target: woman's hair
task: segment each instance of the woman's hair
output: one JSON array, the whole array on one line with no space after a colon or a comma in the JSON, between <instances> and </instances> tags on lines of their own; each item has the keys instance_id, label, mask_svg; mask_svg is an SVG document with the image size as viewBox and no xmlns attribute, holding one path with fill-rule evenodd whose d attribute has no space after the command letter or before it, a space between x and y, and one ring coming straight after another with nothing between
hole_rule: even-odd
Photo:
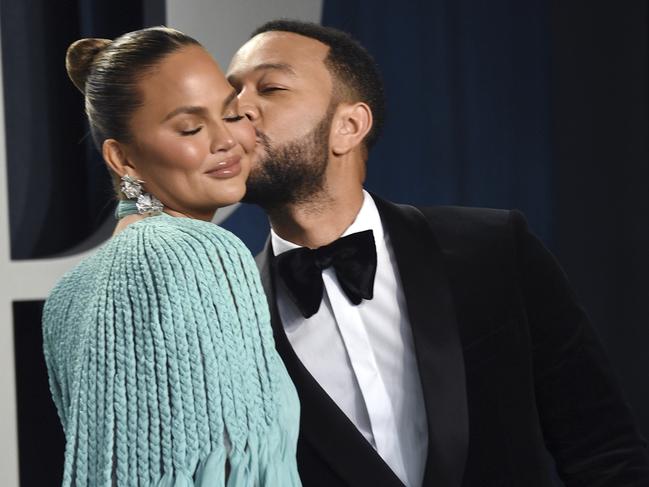
<instances>
[{"instance_id":1,"label":"woman's hair","mask_svg":"<svg viewBox=\"0 0 649 487\"><path fill-rule=\"evenodd\" d=\"M127 33L113 40L94 38L80 39L69 46L66 56L66 67L69 77L75 85L85 96L85 110L90 124L91 134L96 147L101 152L103 142L107 139L113 139L126 144L132 140L129 122L133 113L143 102L136 83L166 56L185 46L192 45L200 45L195 39L171 28L163 27L154 27ZM120 188L118 181L115 189Z\"/></svg>"}]
</instances>

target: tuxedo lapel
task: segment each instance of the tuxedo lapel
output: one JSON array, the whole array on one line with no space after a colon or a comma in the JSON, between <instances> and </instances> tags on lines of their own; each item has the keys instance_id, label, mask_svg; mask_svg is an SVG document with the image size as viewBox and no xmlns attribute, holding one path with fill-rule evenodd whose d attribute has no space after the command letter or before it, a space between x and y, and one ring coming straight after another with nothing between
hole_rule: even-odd
<instances>
[{"instance_id":1,"label":"tuxedo lapel","mask_svg":"<svg viewBox=\"0 0 649 487\"><path fill-rule=\"evenodd\" d=\"M284 331L279 314L275 296L275 280L273 270L273 256L269 240L262 251L255 259L260 270L261 280L268 299L276 347L297 389L301 404L300 441L307 441L321 456L326 463L344 480L345 484L354 487L376 486L387 487L403 487L403 484L352 423L306 369L294 351ZM301 454L298 450L298 461Z\"/></svg>"},{"instance_id":2,"label":"tuxedo lapel","mask_svg":"<svg viewBox=\"0 0 649 487\"><path fill-rule=\"evenodd\" d=\"M423 486L461 487L468 444L468 418L464 363L453 303L442 260L442 254L431 228L422 213L414 207L393 204L373 196L390 239L397 262L412 328L415 350L423 392L428 424L428 452Z\"/></svg>"}]
</instances>

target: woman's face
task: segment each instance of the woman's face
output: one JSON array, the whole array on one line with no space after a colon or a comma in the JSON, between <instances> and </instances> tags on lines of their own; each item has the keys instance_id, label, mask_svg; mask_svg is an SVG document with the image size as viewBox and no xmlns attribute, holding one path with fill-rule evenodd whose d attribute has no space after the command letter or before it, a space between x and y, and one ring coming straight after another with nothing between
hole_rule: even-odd
<instances>
[{"instance_id":1,"label":"woman's face","mask_svg":"<svg viewBox=\"0 0 649 487\"><path fill-rule=\"evenodd\" d=\"M250 166L249 155L254 151L255 139L254 129L247 118L240 116L235 91L225 78L215 61L201 46L186 46L164 58L137 83L143 102L133 115L130 127L134 142L124 145L124 153L130 166L128 173L144 181L143 188L163 202L166 208L196 218L210 220L217 208L237 202L243 197Z\"/></svg>"}]
</instances>

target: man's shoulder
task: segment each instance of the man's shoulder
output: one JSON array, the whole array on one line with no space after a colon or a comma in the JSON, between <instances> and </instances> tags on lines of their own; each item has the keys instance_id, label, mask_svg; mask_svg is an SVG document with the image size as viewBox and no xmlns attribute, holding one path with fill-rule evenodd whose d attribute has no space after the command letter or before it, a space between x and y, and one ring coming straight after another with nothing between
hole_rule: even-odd
<instances>
[{"instance_id":1,"label":"man's shoulder","mask_svg":"<svg viewBox=\"0 0 649 487\"><path fill-rule=\"evenodd\" d=\"M502 230L509 226L513 211L512 210L477 207L451 206L417 206L416 208L423 213L431 225L444 230L460 232L479 232L491 230Z\"/></svg>"},{"instance_id":2,"label":"man's shoulder","mask_svg":"<svg viewBox=\"0 0 649 487\"><path fill-rule=\"evenodd\" d=\"M391 212L393 216L399 214L406 218L415 216L413 212L419 217L423 216L429 226L438 240L446 241L465 240L474 241L510 239L515 225L519 222L524 224L524 218L520 212L513 210L476 207L436 205L430 206L412 205L396 203L381 199L374 196L380 210Z\"/></svg>"},{"instance_id":3,"label":"man's shoulder","mask_svg":"<svg viewBox=\"0 0 649 487\"><path fill-rule=\"evenodd\" d=\"M442 249L448 253L476 257L482 259L499 257L507 259L513 255L515 247L515 232L514 228L518 219L523 219L522 215L516 211L501 209L451 206L416 207L425 217L435 238Z\"/></svg>"}]
</instances>

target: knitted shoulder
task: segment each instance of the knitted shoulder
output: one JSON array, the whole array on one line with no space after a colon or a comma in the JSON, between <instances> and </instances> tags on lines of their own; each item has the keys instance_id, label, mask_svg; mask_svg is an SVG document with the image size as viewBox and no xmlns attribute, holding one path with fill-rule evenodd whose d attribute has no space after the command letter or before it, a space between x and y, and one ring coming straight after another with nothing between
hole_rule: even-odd
<instances>
[{"instance_id":1,"label":"knitted shoulder","mask_svg":"<svg viewBox=\"0 0 649 487\"><path fill-rule=\"evenodd\" d=\"M159 216L142 220L126 228L118 237L121 237L120 244L125 245L130 249L138 249L144 251L151 250L149 246L168 245L190 252L194 249L208 249L212 251L221 252L225 251L250 254L242 241L230 232L212 223L194 219L172 217L164 214Z\"/></svg>"},{"instance_id":2,"label":"knitted shoulder","mask_svg":"<svg viewBox=\"0 0 649 487\"><path fill-rule=\"evenodd\" d=\"M45 302L43 314L45 318L49 317L55 309L61 308L68 302L79 296L82 291L90 289L94 286L94 282L97 278L97 271L101 266L100 262L102 256L98 252L84 259L60 278L50 292Z\"/></svg>"},{"instance_id":3,"label":"knitted shoulder","mask_svg":"<svg viewBox=\"0 0 649 487\"><path fill-rule=\"evenodd\" d=\"M215 286L219 281L221 287L224 283L220 279L224 276L230 278L234 275L247 274L257 270L254 261L249 251L241 241L230 232L209 222L186 218L178 218L165 215L161 215L133 223L114 239L114 245L119 247L118 260L124 269L121 273L136 279L152 279L159 289L164 282L185 285L176 278L180 275L185 275L191 281L197 275L206 285Z\"/></svg>"},{"instance_id":4,"label":"knitted shoulder","mask_svg":"<svg viewBox=\"0 0 649 487\"><path fill-rule=\"evenodd\" d=\"M99 289L101 284L106 278L104 259L105 257L104 247L101 247L96 253L86 258L65 274L61 278L50 292L44 304L42 318L43 345L46 356L50 353L50 349L59 347L61 341L66 336L65 340L75 340L74 335L84 326L82 322L87 319L101 292Z\"/></svg>"}]
</instances>

